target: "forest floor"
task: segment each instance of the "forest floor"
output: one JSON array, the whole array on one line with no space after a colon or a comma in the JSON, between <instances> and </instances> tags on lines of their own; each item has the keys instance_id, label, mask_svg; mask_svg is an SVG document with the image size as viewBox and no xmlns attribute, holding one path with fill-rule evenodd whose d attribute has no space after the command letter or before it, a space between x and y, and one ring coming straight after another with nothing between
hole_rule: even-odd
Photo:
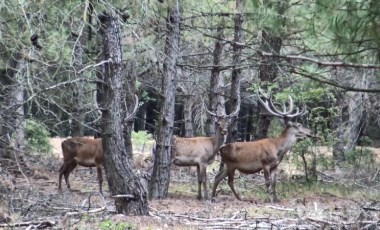
<instances>
[{"instance_id":1,"label":"forest floor","mask_svg":"<svg viewBox=\"0 0 380 230\"><path fill-rule=\"evenodd\" d=\"M268 202L269 198L264 189L264 180L262 174L250 175L238 175L234 186L243 196L243 200L238 202L224 181L218 188L218 196L212 201L198 201L196 197L197 189L195 173L193 169L173 167L169 191L169 195L167 199L149 201L149 216L127 216L115 214L113 201L109 196L107 182L104 183L105 197L101 197L98 193L98 185L96 177L96 171L92 172L87 168L79 167L70 175L72 190L67 190L63 181L63 191L58 192L57 187L58 171L62 160L56 155L48 157L34 156L25 157L19 165L13 161L0 160L0 229L188 229L380 229L380 183L379 166L367 173L367 178L358 176L354 178L345 176L343 172L328 171L320 175L317 183L306 183L301 179L280 173L278 180L277 193L282 202L274 204ZM211 169L208 175L210 189L216 171Z\"/></svg>"}]
</instances>

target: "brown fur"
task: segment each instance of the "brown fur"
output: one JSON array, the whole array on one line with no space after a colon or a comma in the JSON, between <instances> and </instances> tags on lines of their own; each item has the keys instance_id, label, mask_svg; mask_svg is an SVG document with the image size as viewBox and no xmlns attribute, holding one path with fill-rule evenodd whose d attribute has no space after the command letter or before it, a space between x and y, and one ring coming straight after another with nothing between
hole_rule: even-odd
<instances>
[{"instance_id":1,"label":"brown fur","mask_svg":"<svg viewBox=\"0 0 380 230\"><path fill-rule=\"evenodd\" d=\"M220 151L221 157L226 166L224 170L218 173L218 174L215 178L212 194L213 198L216 194L216 189L221 180L228 176L228 184L236 197L240 201L240 197L234 188L234 178L235 170L238 170L243 173L252 174L259 172L263 170L268 191L272 194L272 201L277 202L278 201L275 190L277 167L282 160L284 156L296 142L299 139L305 138L306 136L310 136L310 130L302 126L301 124L289 122L287 126L284 130L281 135L275 138L266 138L261 140L250 142L237 142L221 146Z\"/></svg>"},{"instance_id":2,"label":"brown fur","mask_svg":"<svg viewBox=\"0 0 380 230\"><path fill-rule=\"evenodd\" d=\"M62 176L64 175L67 186L70 190L69 177L70 173L75 169L77 165L85 167L96 167L98 176L99 186L99 191L102 195L102 186L103 178L102 173L103 157L102 138L94 139L83 137L75 137L63 141L61 145L63 154L63 163L59 171L59 176L58 189L61 189ZM134 156L135 160L134 166L138 169L151 170L152 166L152 156L147 156L143 155L139 157Z\"/></svg>"},{"instance_id":3,"label":"brown fur","mask_svg":"<svg viewBox=\"0 0 380 230\"><path fill-rule=\"evenodd\" d=\"M217 123L218 125L218 129L215 137L200 137L186 138L174 137L174 149L173 147L174 158L173 163L178 166L197 166L198 188L198 194L197 198L202 200L202 195L201 188L203 183L204 197L206 199L208 199L207 185L207 166L213 162L220 146L222 145L224 139L224 135L227 133L228 123L222 116Z\"/></svg>"},{"instance_id":4,"label":"brown fur","mask_svg":"<svg viewBox=\"0 0 380 230\"><path fill-rule=\"evenodd\" d=\"M99 186L99 191L102 195L102 185L103 179L102 175L103 153L102 143L102 139L93 139L82 137L75 137L66 140L62 142L63 163L59 171L59 180L58 189L61 189L62 176L64 175L67 186L70 190L69 177L70 173L75 169L77 165L85 167L96 167L98 176Z\"/></svg>"}]
</instances>

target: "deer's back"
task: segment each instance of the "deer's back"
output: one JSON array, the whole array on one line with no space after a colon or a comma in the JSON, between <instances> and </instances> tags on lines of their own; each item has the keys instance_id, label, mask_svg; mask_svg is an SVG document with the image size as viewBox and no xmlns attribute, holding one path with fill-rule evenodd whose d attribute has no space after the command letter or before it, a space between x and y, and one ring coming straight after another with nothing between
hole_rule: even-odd
<instances>
[{"instance_id":1,"label":"deer's back","mask_svg":"<svg viewBox=\"0 0 380 230\"><path fill-rule=\"evenodd\" d=\"M68 160L75 159L78 164L82 166L90 167L94 167L98 164L102 164L103 158L102 139L94 139L82 137L75 137L66 140L62 143L62 147L64 159Z\"/></svg>"},{"instance_id":2,"label":"deer's back","mask_svg":"<svg viewBox=\"0 0 380 230\"><path fill-rule=\"evenodd\" d=\"M213 153L213 144L214 138L210 137L205 137L183 138L175 137L174 142L174 156L175 158L174 163L180 165L196 165L200 162L207 162L210 157Z\"/></svg>"},{"instance_id":3,"label":"deer's back","mask_svg":"<svg viewBox=\"0 0 380 230\"><path fill-rule=\"evenodd\" d=\"M276 147L271 138L268 138L257 141L251 142L237 142L225 145L220 148L220 153L223 161L228 162L234 162L238 163L245 162L263 161L267 158L271 158L275 157L276 153Z\"/></svg>"}]
</instances>

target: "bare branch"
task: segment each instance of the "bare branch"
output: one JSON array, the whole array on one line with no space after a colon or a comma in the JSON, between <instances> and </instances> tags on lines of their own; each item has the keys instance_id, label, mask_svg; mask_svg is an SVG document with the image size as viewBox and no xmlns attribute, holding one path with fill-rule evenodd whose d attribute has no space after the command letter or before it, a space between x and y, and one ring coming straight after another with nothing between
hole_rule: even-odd
<instances>
[{"instance_id":1,"label":"bare branch","mask_svg":"<svg viewBox=\"0 0 380 230\"><path fill-rule=\"evenodd\" d=\"M344 62L333 62L323 61L303 56L297 55L280 55L266 52L262 51L257 51L258 54L262 56L269 57L274 57L288 59L292 59L306 61L310 62L315 63L322 66L344 67L364 68L371 68L380 69L380 65L374 64L360 64Z\"/></svg>"}]
</instances>

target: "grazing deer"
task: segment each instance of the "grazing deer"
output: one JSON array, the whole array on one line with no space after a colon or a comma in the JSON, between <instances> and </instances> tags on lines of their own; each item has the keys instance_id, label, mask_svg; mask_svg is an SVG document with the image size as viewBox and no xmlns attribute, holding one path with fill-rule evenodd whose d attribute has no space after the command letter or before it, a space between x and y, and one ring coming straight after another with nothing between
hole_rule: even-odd
<instances>
[{"instance_id":1,"label":"grazing deer","mask_svg":"<svg viewBox=\"0 0 380 230\"><path fill-rule=\"evenodd\" d=\"M265 183L268 191L272 196L272 202L279 202L275 192L277 168L284 156L296 142L297 140L302 139L308 136L311 137L311 131L298 123L288 121L289 118L293 118L307 113L299 110L298 107L293 114L293 102L291 97L289 95L289 108L288 112L283 104L283 112L277 110L272 100L268 100L265 96L265 101L257 94L260 102L270 114L279 117L284 118L286 122L286 126L282 133L278 137L272 138L266 138L261 140L250 142L237 142L224 145L220 147L220 155L226 167L216 175L213 187L212 197L215 197L218 184L228 175L228 184L237 199L242 200L234 188L234 175L236 170L246 174L252 174L260 172L262 170L264 171Z\"/></svg>"},{"instance_id":2,"label":"grazing deer","mask_svg":"<svg viewBox=\"0 0 380 230\"><path fill-rule=\"evenodd\" d=\"M217 129L214 137L201 137L183 138L174 136L174 144L173 151L174 159L172 163L178 166L197 166L198 189L198 193L197 197L200 201L202 199L202 195L201 188L203 183L204 194L203 198L208 200L207 181L207 166L214 162L215 156L218 151L220 146L224 143L225 137L228 131L229 119L230 118L238 114L240 107L240 99L235 111L229 115L217 115L207 110L207 112L216 118Z\"/></svg>"},{"instance_id":3,"label":"grazing deer","mask_svg":"<svg viewBox=\"0 0 380 230\"><path fill-rule=\"evenodd\" d=\"M61 146L63 155L63 163L59 171L59 176L58 189L61 190L62 175L64 176L67 187L70 189L69 178L70 173L75 169L77 165L85 167L96 167L99 185L99 193L103 195L102 188L103 177L102 174L102 166L104 161L103 158L104 157L103 153L102 138L94 139L83 137L73 137L62 142ZM126 117L124 121L127 121L133 118L137 110L138 106L138 98L135 94L135 106L131 114Z\"/></svg>"}]
</instances>

